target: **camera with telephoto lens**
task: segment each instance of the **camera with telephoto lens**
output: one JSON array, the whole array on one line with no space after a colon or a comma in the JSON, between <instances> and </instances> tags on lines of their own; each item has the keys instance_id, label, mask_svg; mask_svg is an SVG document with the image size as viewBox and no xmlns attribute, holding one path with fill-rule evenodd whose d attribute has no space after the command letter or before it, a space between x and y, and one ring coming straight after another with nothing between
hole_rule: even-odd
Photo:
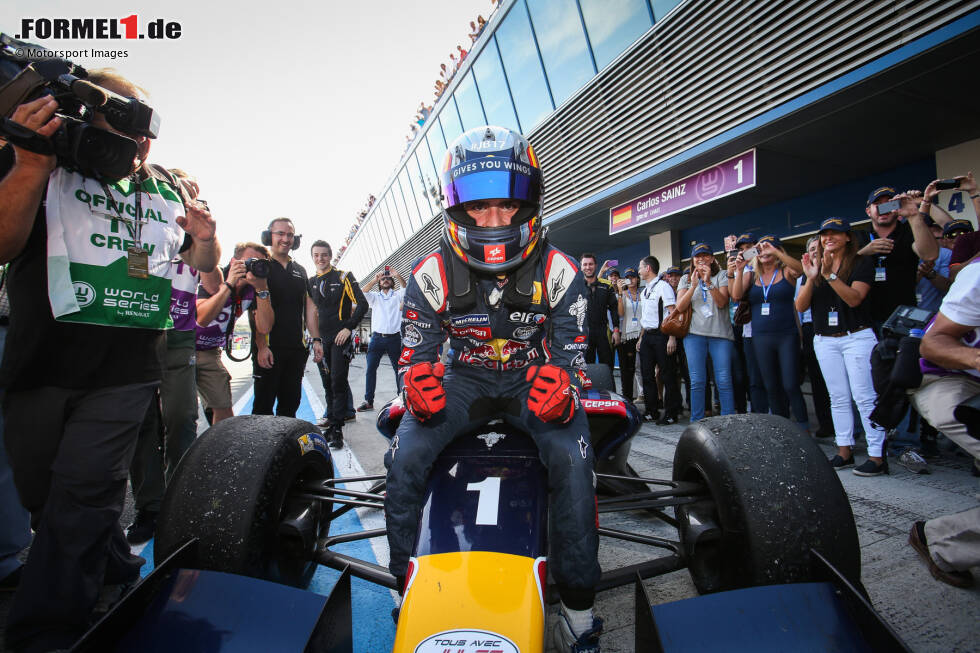
<instances>
[{"instance_id":1,"label":"camera with telephoto lens","mask_svg":"<svg viewBox=\"0 0 980 653\"><path fill-rule=\"evenodd\" d=\"M268 278L270 271L270 265L268 259L256 258L249 258L244 263L247 272L251 272L256 278Z\"/></svg>"},{"instance_id":2,"label":"camera with telephoto lens","mask_svg":"<svg viewBox=\"0 0 980 653\"><path fill-rule=\"evenodd\" d=\"M40 52L44 49L0 33L0 136L15 146L43 155L55 155L60 166L106 182L118 181L131 173L138 146L132 138L99 128L91 124L96 112L101 113L113 128L126 135L156 138L161 118L152 108L137 99L123 97L85 80L89 73L83 68L64 59L31 57L31 52ZM53 96L58 103L57 115L63 122L54 134L46 138L10 119L17 107L46 95Z\"/></svg>"}]
</instances>

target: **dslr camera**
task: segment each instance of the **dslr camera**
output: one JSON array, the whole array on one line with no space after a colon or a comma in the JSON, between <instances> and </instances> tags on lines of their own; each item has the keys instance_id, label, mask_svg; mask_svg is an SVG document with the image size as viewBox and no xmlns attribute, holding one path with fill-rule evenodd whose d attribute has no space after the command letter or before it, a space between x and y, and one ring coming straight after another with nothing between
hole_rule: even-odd
<instances>
[{"instance_id":1,"label":"dslr camera","mask_svg":"<svg viewBox=\"0 0 980 653\"><path fill-rule=\"evenodd\" d=\"M14 145L39 154L55 155L60 166L104 182L114 182L129 175L137 152L137 144L133 139L91 125L95 112L102 113L111 126L124 134L156 138L161 118L152 108L139 100L120 96L85 80L88 74L83 68L66 60L54 58L37 58L19 54L42 51L42 47L20 41L5 34L0 34L0 136ZM54 97L58 103L56 115L62 119L62 124L54 135L46 138L12 121L10 117L19 105L46 95Z\"/></svg>"},{"instance_id":2,"label":"dslr camera","mask_svg":"<svg viewBox=\"0 0 980 653\"><path fill-rule=\"evenodd\" d=\"M247 272L251 272L256 278L268 278L270 271L270 264L267 259L259 258L249 258L244 263Z\"/></svg>"}]
</instances>

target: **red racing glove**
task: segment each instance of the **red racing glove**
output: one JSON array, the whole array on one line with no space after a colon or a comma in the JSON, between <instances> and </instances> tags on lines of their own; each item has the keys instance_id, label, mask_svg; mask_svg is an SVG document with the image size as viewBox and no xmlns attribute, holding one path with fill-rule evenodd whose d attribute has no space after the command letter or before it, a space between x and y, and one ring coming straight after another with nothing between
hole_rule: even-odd
<instances>
[{"instance_id":1,"label":"red racing glove","mask_svg":"<svg viewBox=\"0 0 980 653\"><path fill-rule=\"evenodd\" d=\"M531 383L528 394L527 404L530 411L544 422L556 421L562 423L570 421L575 412L577 394L576 390L572 387L569 375L565 370L555 365L547 364L528 368L525 379Z\"/></svg>"},{"instance_id":2,"label":"red racing glove","mask_svg":"<svg viewBox=\"0 0 980 653\"><path fill-rule=\"evenodd\" d=\"M405 404L409 411L420 421L425 421L445 408L446 400L442 380L445 371L442 363L435 363L426 362L415 364L408 368L403 377L403 388Z\"/></svg>"}]
</instances>

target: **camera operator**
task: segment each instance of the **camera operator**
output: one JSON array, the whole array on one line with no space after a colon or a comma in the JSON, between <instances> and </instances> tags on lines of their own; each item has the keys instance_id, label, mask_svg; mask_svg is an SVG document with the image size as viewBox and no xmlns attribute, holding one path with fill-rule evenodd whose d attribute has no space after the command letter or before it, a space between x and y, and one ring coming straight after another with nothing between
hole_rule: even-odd
<instances>
[{"instance_id":1,"label":"camera operator","mask_svg":"<svg viewBox=\"0 0 980 653\"><path fill-rule=\"evenodd\" d=\"M266 334L272 330L275 318L271 303L266 276L269 270L269 253L265 247L252 241L236 245L234 256L224 271L224 278L214 293L209 292L203 283L198 290L196 342L197 356L197 388L206 408L211 408L213 424L233 416L230 376L221 359L221 353L234 329L235 321L247 311L252 317L258 331Z\"/></svg>"},{"instance_id":2,"label":"camera operator","mask_svg":"<svg viewBox=\"0 0 980 653\"><path fill-rule=\"evenodd\" d=\"M138 152L132 166L133 176L107 185L58 165L56 157L9 146L0 151L0 261L12 261L8 282L12 312L0 383L5 388L6 444L21 501L32 513L35 536L10 613L5 635L7 648L15 651L69 648L86 628L101 587L136 581L144 559L131 555L119 522L125 495L127 473L141 423L161 378L164 332L169 316L169 271L176 256L201 271L213 270L219 255L214 222L204 205L180 202L180 192L145 164L151 142L137 135ZM46 95L16 107L11 120L47 138L59 128L58 102ZM93 73L88 80L123 96L139 97L140 89L115 73ZM133 306L112 305L106 289L144 294ZM99 129L114 131L100 112L91 123ZM99 267L97 275L85 273Z\"/></svg>"},{"instance_id":3,"label":"camera operator","mask_svg":"<svg viewBox=\"0 0 980 653\"><path fill-rule=\"evenodd\" d=\"M357 408L358 412L373 410L373 403L376 386L376 374L383 354L388 356L397 380L398 361L401 351L401 306L407 285L404 279L397 271L386 267L385 273L378 273L372 281L363 289L366 299L372 310L371 321L372 332L367 354L364 402ZM372 289L376 283L380 288L376 291ZM396 288L396 281L402 287Z\"/></svg>"},{"instance_id":4,"label":"camera operator","mask_svg":"<svg viewBox=\"0 0 980 653\"><path fill-rule=\"evenodd\" d=\"M256 324L252 338L254 390L253 414L271 415L274 407L276 416L294 417L301 401L302 381L309 352L304 337L304 316L306 328L313 340L314 361L319 363L323 354L323 348L317 337L319 331L316 308L308 292L308 277L304 268L290 257L289 252L298 248L300 236L295 234L295 228L290 218L274 218L261 239L270 247L271 257L268 284L276 322L267 334Z\"/></svg>"},{"instance_id":5,"label":"camera operator","mask_svg":"<svg viewBox=\"0 0 980 653\"><path fill-rule=\"evenodd\" d=\"M915 305L916 276L920 260L935 261L939 254L939 247L924 219L929 214L935 194L924 197L920 191L909 191L900 195L894 188L885 186L875 189L869 194L865 210L872 223L871 242L858 251L858 255L870 258L874 268L874 279L867 299L875 332L880 337L881 326L899 305ZM900 200L900 207L886 212L879 211L879 206L891 200Z\"/></svg>"},{"instance_id":6,"label":"camera operator","mask_svg":"<svg viewBox=\"0 0 980 653\"><path fill-rule=\"evenodd\" d=\"M980 441L970 435L966 425L954 418L954 410L959 404L980 394L980 295L976 292L980 284L980 260L975 260L963 267L943 301L934 321L927 330L920 344L922 383L912 396L912 402L923 418L973 456L975 466L980 467ZM926 562L933 576L943 582L961 588L971 587L975 582L969 568L980 565L980 506L963 512L914 523L909 538L910 543Z\"/></svg>"}]
</instances>

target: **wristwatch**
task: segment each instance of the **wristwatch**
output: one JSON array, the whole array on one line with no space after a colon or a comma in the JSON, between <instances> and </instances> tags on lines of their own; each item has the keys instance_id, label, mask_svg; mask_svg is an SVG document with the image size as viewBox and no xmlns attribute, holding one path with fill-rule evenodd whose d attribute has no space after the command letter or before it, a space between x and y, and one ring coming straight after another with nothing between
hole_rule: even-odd
<instances>
[{"instance_id":1,"label":"wristwatch","mask_svg":"<svg viewBox=\"0 0 980 653\"><path fill-rule=\"evenodd\" d=\"M322 345L322 339L319 337L315 337L310 339L311 342L320 342Z\"/></svg>"},{"instance_id":2,"label":"wristwatch","mask_svg":"<svg viewBox=\"0 0 980 653\"><path fill-rule=\"evenodd\" d=\"M270 295L270 291L268 290L262 290L256 292L256 297L259 299L269 299Z\"/></svg>"},{"instance_id":3,"label":"wristwatch","mask_svg":"<svg viewBox=\"0 0 980 653\"><path fill-rule=\"evenodd\" d=\"M828 281L834 281L838 279L838 275L837 274L832 272L827 278Z\"/></svg>"}]
</instances>

